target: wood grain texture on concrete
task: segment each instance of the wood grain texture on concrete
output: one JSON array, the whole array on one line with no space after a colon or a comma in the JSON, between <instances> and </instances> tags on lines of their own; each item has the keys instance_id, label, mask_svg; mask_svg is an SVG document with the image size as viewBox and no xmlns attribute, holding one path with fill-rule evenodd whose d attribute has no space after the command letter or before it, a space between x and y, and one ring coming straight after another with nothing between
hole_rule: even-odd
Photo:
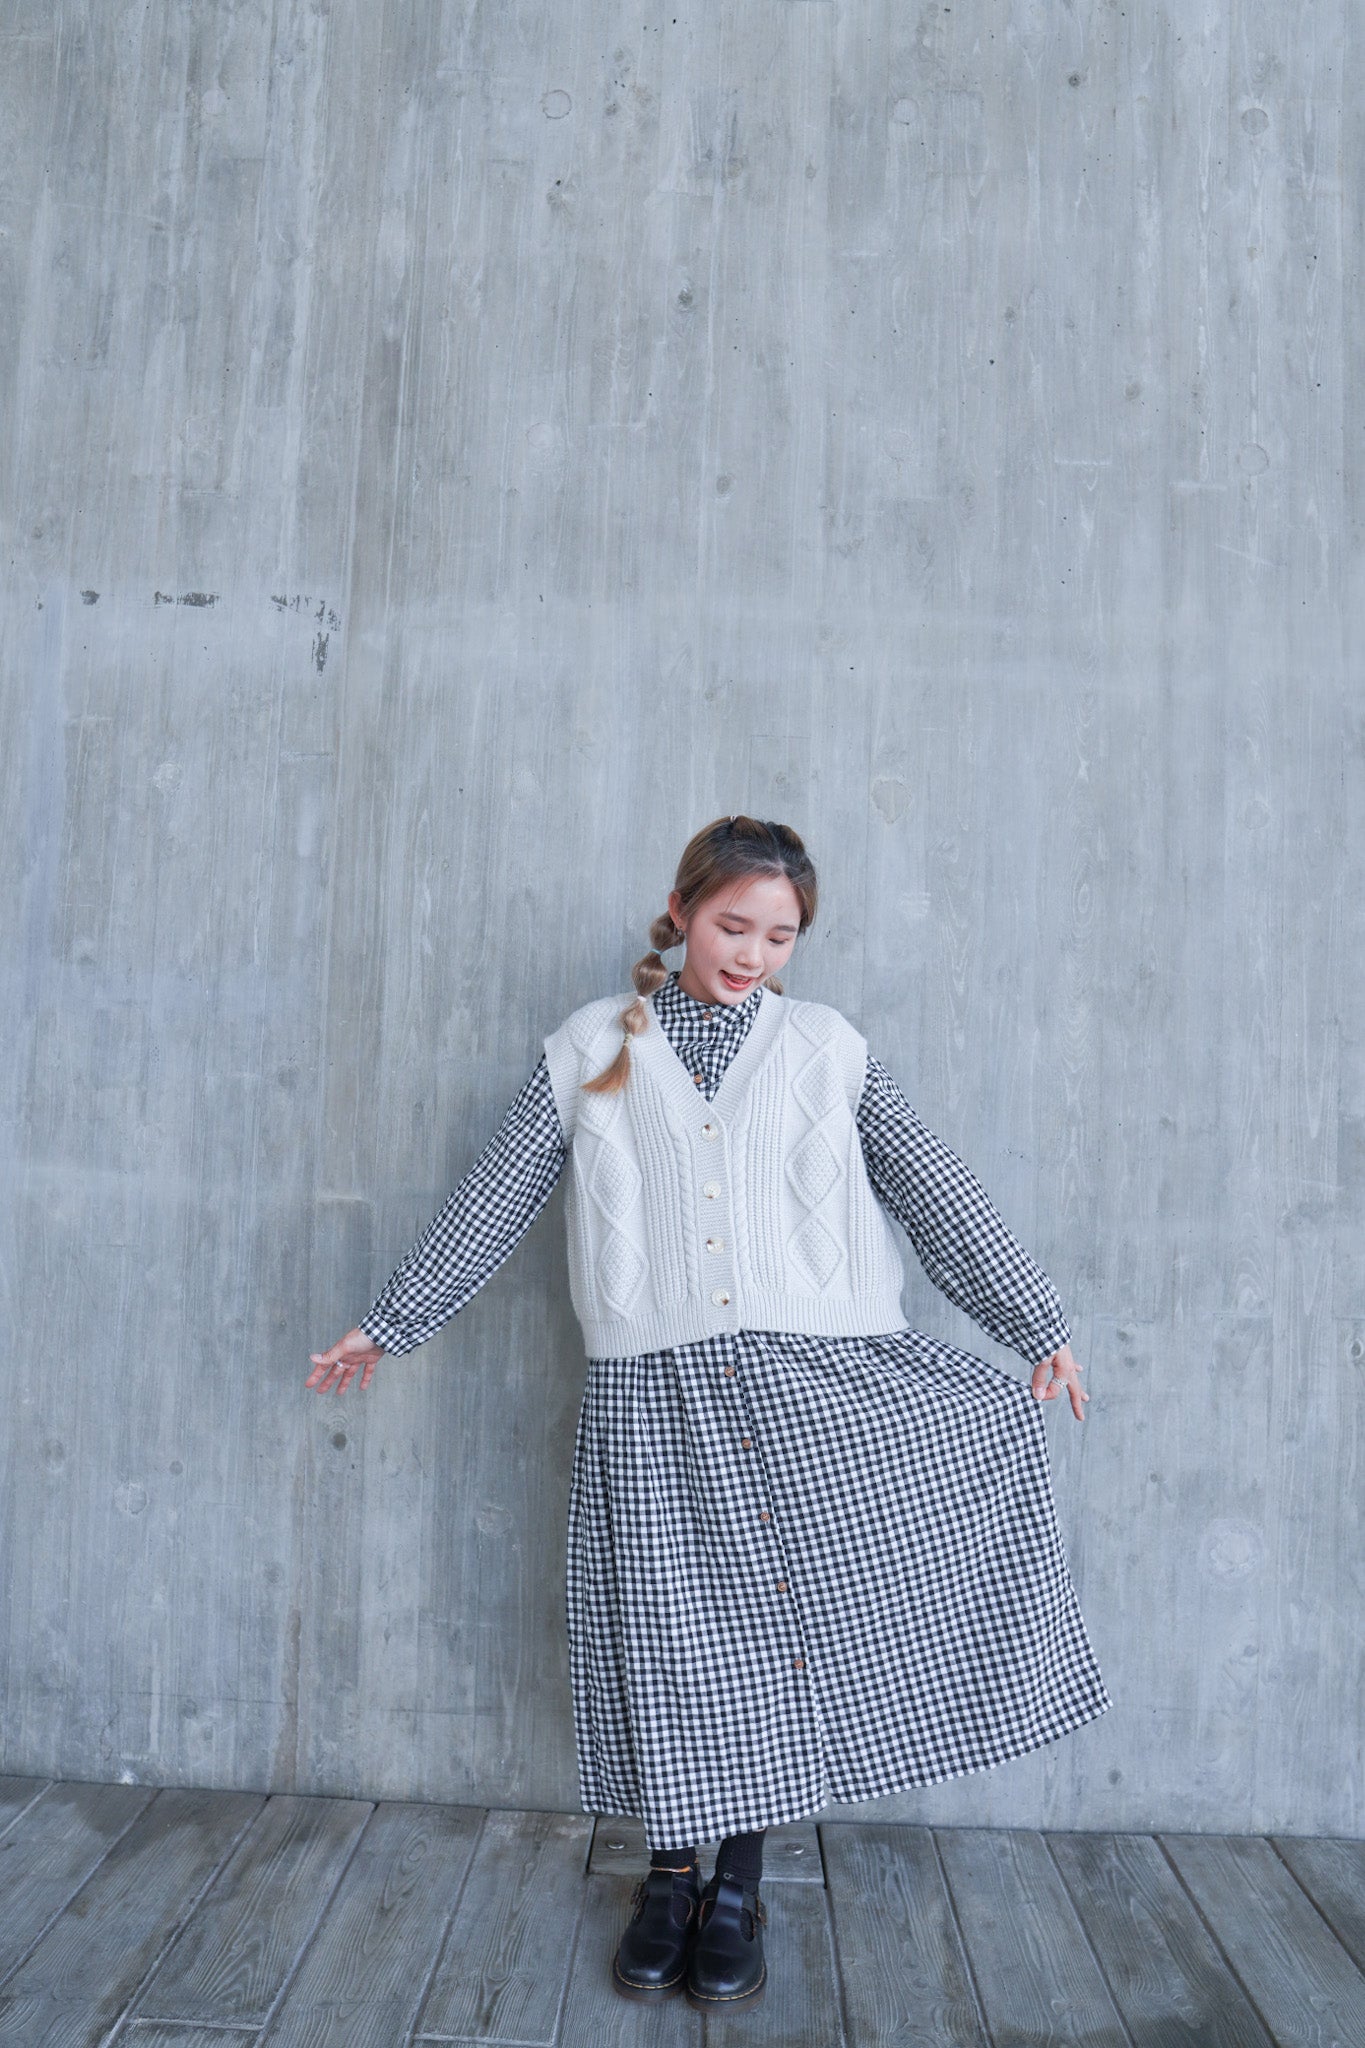
<instances>
[{"instance_id":1,"label":"wood grain texture on concrete","mask_svg":"<svg viewBox=\"0 0 1365 2048\"><path fill-rule=\"evenodd\" d=\"M561 1192L480 1295L432 1341L340 1399L304 1393L310 1355L351 1328L487 1141L559 1021L625 980L697 826L740 808L793 823L818 863L822 906L784 985L842 1008L1059 1286L1091 1397L1083 1427L1051 1406L1049 1454L1072 1574L1114 1706L1099 1722L1008 1766L832 1816L939 1827L1364 1836L1361 1453L1365 1384L1365 747L1356 653L1365 624L1365 212L1365 17L1360 0L1055 8L700 0L689 12L257 0L221 6L0 3L0 1007L0 1301L11 1381L0 1438L0 1768L34 1778L182 1788L564 1812L576 1803L562 1548L584 1351L568 1300ZM931 1286L907 1250L906 1320L1027 1373Z\"/></svg>"},{"instance_id":2,"label":"wood grain texture on concrete","mask_svg":"<svg viewBox=\"0 0 1365 2048\"><path fill-rule=\"evenodd\" d=\"M611 1965L646 1857L627 1869L598 1868L583 1815L415 1802L361 1804L168 1787L152 1794L125 1828L106 1809L107 1840L73 1893L69 1852L55 1896L67 1895L18 1962L0 1967L0 2038L7 2048L246 2048L428 2048L455 2041L495 2048L579 2048L588 2041L708 2048L739 2041L793 2048L1017 2048L1042 2042L1111 2048L1357 2048L1365 1984L1359 1953L1361 1843L1350 1839L934 1829L907 1823L821 1822L815 1832L816 1872L764 1871L766 1994L759 2007L728 2017L694 2012L680 1996L657 2008L624 2002L612 1988ZM62 1838L54 1817L80 1813L88 1849L98 1786L63 1804L47 1791L0 1841L0 1919L31 1923L38 1881Z\"/></svg>"},{"instance_id":3,"label":"wood grain texture on concrete","mask_svg":"<svg viewBox=\"0 0 1365 2048\"><path fill-rule=\"evenodd\" d=\"M1277 2042L1321 2044L1321 2048L1346 2048L1365 2037L1365 1977L1337 1938L1326 1917L1267 1840L1254 1837L1168 1835L1160 1838L1176 1869Z\"/></svg>"},{"instance_id":4,"label":"wood grain texture on concrete","mask_svg":"<svg viewBox=\"0 0 1365 2048\"><path fill-rule=\"evenodd\" d=\"M151 1983L137 1998L134 2018L196 2024L208 2019L257 2028L263 2026L288 1983L304 1949L322 1923L372 1810L363 1803L278 1795L269 1800L198 1911L173 1944Z\"/></svg>"},{"instance_id":5,"label":"wood grain texture on concrete","mask_svg":"<svg viewBox=\"0 0 1365 2048\"><path fill-rule=\"evenodd\" d=\"M94 1872L157 1796L152 1788L80 1783L50 1785L0 1839L0 1881L7 1905L0 1923L0 1983L19 1967Z\"/></svg>"},{"instance_id":6,"label":"wood grain texture on concrete","mask_svg":"<svg viewBox=\"0 0 1365 2048\"><path fill-rule=\"evenodd\" d=\"M1365 1841L1274 1837L1271 1844L1359 1968L1365 1971Z\"/></svg>"},{"instance_id":7,"label":"wood grain texture on concrete","mask_svg":"<svg viewBox=\"0 0 1365 2048\"><path fill-rule=\"evenodd\" d=\"M1156 1842L1146 1835L1056 1834L1045 1838L1132 2041L1201 2042L1205 2048L1267 2048L1271 2038L1240 1983L1232 1975L1200 1912Z\"/></svg>"},{"instance_id":8,"label":"wood grain texture on concrete","mask_svg":"<svg viewBox=\"0 0 1365 2048\"><path fill-rule=\"evenodd\" d=\"M265 1802L260 1795L170 1788L157 1793L103 1857L18 1968L6 1977L0 2000L0 2040L58 2048L58 2044L105 2040L136 1997L157 1961L187 1921Z\"/></svg>"},{"instance_id":9,"label":"wood grain texture on concrete","mask_svg":"<svg viewBox=\"0 0 1365 2048\"><path fill-rule=\"evenodd\" d=\"M988 2039L952 1901L931 1830L911 1825L838 1822L821 1827L839 1974L843 1984L851 2038L893 2048L988 2048Z\"/></svg>"},{"instance_id":10,"label":"wood grain texture on concrete","mask_svg":"<svg viewBox=\"0 0 1365 2048\"><path fill-rule=\"evenodd\" d=\"M422 2036L481 2041L549 2043L555 2039L564 1987L562 1973L546 1966L548 1957L571 1945L581 1903L591 1824L582 1816L500 1811L487 1814L461 1892L459 1909L419 2015L417 2025Z\"/></svg>"},{"instance_id":11,"label":"wood grain texture on concrete","mask_svg":"<svg viewBox=\"0 0 1365 2048\"><path fill-rule=\"evenodd\" d=\"M484 1816L477 1809L392 1803L377 1807L298 1969L269 2016L268 2039L295 2048L365 2048L405 2042L413 2032L443 1934L456 1913Z\"/></svg>"},{"instance_id":12,"label":"wood grain texture on concrete","mask_svg":"<svg viewBox=\"0 0 1365 2048\"><path fill-rule=\"evenodd\" d=\"M956 1908L972 1978L992 2048L1029 2048L1041 2039L1060 2048L1124 2038L1122 2024L1099 1961L1091 1947L1040 1834L1031 1831L942 1830L937 1842Z\"/></svg>"}]
</instances>

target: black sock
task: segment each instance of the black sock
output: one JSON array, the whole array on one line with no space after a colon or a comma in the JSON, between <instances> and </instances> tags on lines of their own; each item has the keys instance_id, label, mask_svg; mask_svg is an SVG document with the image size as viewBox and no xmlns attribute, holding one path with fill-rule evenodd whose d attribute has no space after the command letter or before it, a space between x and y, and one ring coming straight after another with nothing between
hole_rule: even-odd
<instances>
[{"instance_id":1,"label":"black sock","mask_svg":"<svg viewBox=\"0 0 1365 2048\"><path fill-rule=\"evenodd\" d=\"M747 1885L756 1890L761 1880L764 1837L766 1830L760 1830L728 1836L721 1843L716 1860L716 1874Z\"/></svg>"},{"instance_id":2,"label":"black sock","mask_svg":"<svg viewBox=\"0 0 1365 2048\"><path fill-rule=\"evenodd\" d=\"M673 1849L655 1848L651 1850L650 1869L671 1869L677 1874L696 1868L696 1851L694 1846Z\"/></svg>"}]
</instances>

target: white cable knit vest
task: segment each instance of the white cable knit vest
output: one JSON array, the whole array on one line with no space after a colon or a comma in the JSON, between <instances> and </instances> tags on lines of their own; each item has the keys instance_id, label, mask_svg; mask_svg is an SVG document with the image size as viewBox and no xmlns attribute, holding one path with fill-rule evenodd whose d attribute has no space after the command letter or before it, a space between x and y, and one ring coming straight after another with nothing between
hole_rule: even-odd
<instances>
[{"instance_id":1,"label":"white cable knit vest","mask_svg":"<svg viewBox=\"0 0 1365 2048\"><path fill-rule=\"evenodd\" d=\"M829 1335L879 1334L906 1327L901 1299L904 1271L898 1235L867 1178L855 1117L866 1067L866 1040L833 1006L776 995L764 988L756 1015L709 1103L674 1050L648 998L649 1025L630 1039L631 1076L618 1094L584 1094L580 1083L605 1069L623 1042L619 1017L634 993L599 999L574 1011L544 1042L552 1088L572 1159L566 1207L571 1298L590 1358L633 1356L747 1328Z\"/></svg>"}]
</instances>

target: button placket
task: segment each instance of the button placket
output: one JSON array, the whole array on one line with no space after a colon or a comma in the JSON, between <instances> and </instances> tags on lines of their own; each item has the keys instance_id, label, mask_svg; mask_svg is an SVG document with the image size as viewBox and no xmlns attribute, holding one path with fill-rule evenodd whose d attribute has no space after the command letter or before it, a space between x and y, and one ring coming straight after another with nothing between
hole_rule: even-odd
<instances>
[{"instance_id":1,"label":"button placket","mask_svg":"<svg viewBox=\"0 0 1365 2048\"><path fill-rule=\"evenodd\" d=\"M723 1261L733 1233L729 1218L727 1186L721 1175L713 1172L701 1184L702 1202L718 1205L706 1213L710 1229L704 1240L706 1258ZM702 1027L707 1037L696 1036L685 1044L674 1044L684 1067L709 1102L720 1083L720 1076L712 1076L713 1087L706 1088L710 1057L718 1044L712 1028L717 1021L709 1007L702 1012ZM719 1139L722 1158L726 1153L725 1131L717 1119L709 1116L699 1129L702 1145L714 1145ZM719 1308L730 1308L735 1291L733 1276L728 1284L717 1284L711 1291L712 1302ZM734 1364L723 1366L723 1377L736 1382L734 1393L743 1396L743 1387ZM778 1532L769 1506L760 1506L760 1521L776 1536ZM800 1673L807 1669L807 1659L798 1652L789 1652L793 1669ZM754 1450L755 1439L751 1433L741 1433L740 1446L746 1453ZM742 1430L751 1431L746 1402L741 1398ZM775 1581L777 1591L786 1597L790 1584L785 1575ZM757 1496L762 1500L761 1475L755 1474ZM812 1692L817 1722L820 1713Z\"/></svg>"},{"instance_id":2,"label":"button placket","mask_svg":"<svg viewBox=\"0 0 1365 2048\"><path fill-rule=\"evenodd\" d=\"M736 1290L735 1274L728 1258L732 1234L729 1227L728 1188L725 1176L725 1130L717 1118L709 1116L698 1127L699 1138L698 1151L721 1147L721 1160L701 1183L701 1206L715 1205L705 1219L710 1228L704 1236L703 1257L711 1272L711 1284L706 1291L714 1307L735 1314Z\"/></svg>"},{"instance_id":3,"label":"button placket","mask_svg":"<svg viewBox=\"0 0 1365 2048\"><path fill-rule=\"evenodd\" d=\"M754 1474L754 1488L758 1501L758 1522L778 1543L778 1576L772 1581L778 1594L791 1598L790 1582L782 1555L781 1540L770 1503L761 1455L749 1465L749 1471ZM754 1450L755 1434L742 1381L733 1389L739 1400L741 1423L740 1447L748 1452ZM807 1671L808 1663L802 1642L799 1611L794 1606L792 1616L792 1636L796 1645L787 1652L791 1668L798 1673ZM731 1363L723 1368L724 1375L733 1380L736 1376L736 1367Z\"/></svg>"},{"instance_id":4,"label":"button placket","mask_svg":"<svg viewBox=\"0 0 1365 2048\"><path fill-rule=\"evenodd\" d=\"M699 1209L707 1218L702 1228L705 1264L723 1270L727 1248L733 1235L728 1209L729 1191L723 1168L728 1165L726 1135L718 1119L708 1116L700 1129L699 1158L718 1142L722 1165L702 1181ZM784 1604L791 1600L787 1658L794 1675L808 1673L799 1608L786 1571L784 1549L768 1498L760 1451L748 1468L761 1524L777 1541L775 1560L778 1575L768 1581ZM710 1072L718 1042L712 1026L719 1021L708 1010L703 1012L700 1030L687 1043L674 1045L685 1071L690 1074L697 1089L709 1104L721 1079ZM747 1454L755 1453L755 1442L742 1378L733 1363L723 1366L723 1376L735 1383L733 1391L739 1398L739 1447ZM715 1307L728 1310L735 1291L733 1276L727 1285L718 1283L710 1290ZM818 1728L822 1720L816 1688L811 1683L806 1694Z\"/></svg>"}]
</instances>

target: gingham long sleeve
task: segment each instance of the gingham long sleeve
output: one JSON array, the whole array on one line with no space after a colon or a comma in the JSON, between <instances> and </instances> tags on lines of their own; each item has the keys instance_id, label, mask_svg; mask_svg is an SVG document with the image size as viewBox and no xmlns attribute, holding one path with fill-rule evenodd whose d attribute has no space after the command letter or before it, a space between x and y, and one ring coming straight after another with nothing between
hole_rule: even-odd
<instances>
[{"instance_id":1,"label":"gingham long sleeve","mask_svg":"<svg viewBox=\"0 0 1365 2048\"><path fill-rule=\"evenodd\" d=\"M884 1066L869 1054L857 1118L867 1172L880 1201L904 1228L931 1282L981 1327L1033 1366L1070 1341L1070 1329L1052 1281L1011 1233L979 1182L958 1156L924 1124Z\"/></svg>"},{"instance_id":2,"label":"gingham long sleeve","mask_svg":"<svg viewBox=\"0 0 1365 2048\"><path fill-rule=\"evenodd\" d=\"M408 1251L358 1326L389 1354L401 1355L423 1344L469 1301L506 1259L549 1199L568 1156L544 1054L507 1110L499 1128L417 1243Z\"/></svg>"}]
</instances>

